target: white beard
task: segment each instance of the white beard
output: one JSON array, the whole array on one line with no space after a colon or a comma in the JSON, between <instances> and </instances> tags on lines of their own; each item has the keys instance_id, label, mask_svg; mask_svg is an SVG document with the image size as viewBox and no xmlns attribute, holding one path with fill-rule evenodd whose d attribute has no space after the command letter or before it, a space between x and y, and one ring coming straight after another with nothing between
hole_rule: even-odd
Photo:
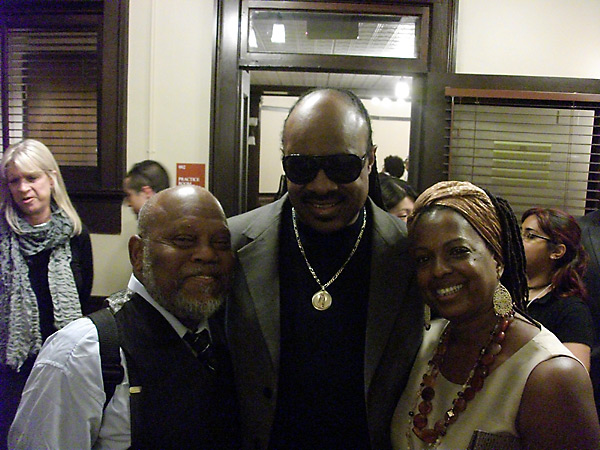
<instances>
[{"instance_id":1,"label":"white beard","mask_svg":"<svg viewBox=\"0 0 600 450\"><path fill-rule=\"evenodd\" d=\"M145 288L155 301L180 320L184 320L201 321L210 317L221 308L224 302L224 296L222 295L217 297L209 296L207 292L201 292L203 298L195 298L191 299L179 292L171 293L165 293L155 284L154 269L149 256L149 249L145 246L143 250L143 272Z\"/></svg>"}]
</instances>

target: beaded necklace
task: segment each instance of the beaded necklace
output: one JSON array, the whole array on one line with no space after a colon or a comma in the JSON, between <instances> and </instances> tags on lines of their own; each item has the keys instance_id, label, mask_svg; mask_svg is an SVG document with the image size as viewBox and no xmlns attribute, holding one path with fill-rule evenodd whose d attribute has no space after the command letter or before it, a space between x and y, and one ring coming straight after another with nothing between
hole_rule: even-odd
<instances>
[{"instance_id":1,"label":"beaded necklace","mask_svg":"<svg viewBox=\"0 0 600 450\"><path fill-rule=\"evenodd\" d=\"M513 319L512 315L507 317L499 317L487 343L481 348L477 360L472 368L466 381L458 393L451 406L444 414L443 418L437 420L432 428L426 428L428 424L428 414L433 410L432 401L435 396L434 386L446 353L447 352L450 327L446 325L433 356L428 363L429 369L423 376L419 391L415 401L415 405L409 413L409 419L406 434L407 442L411 450L411 433L415 434L418 438L427 443L429 449L435 449L440 443L442 438L446 435L448 427L457 421L458 416L467 408L467 403L473 399L478 391L482 389L485 379L489 374L489 368L494 362L496 357L502 350L502 344L505 338L505 333Z\"/></svg>"}]
</instances>

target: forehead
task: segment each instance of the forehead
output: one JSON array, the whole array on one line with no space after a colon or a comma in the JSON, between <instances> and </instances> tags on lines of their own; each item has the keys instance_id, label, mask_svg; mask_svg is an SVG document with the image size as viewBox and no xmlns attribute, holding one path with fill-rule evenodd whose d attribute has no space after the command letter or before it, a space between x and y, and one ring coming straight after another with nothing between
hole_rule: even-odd
<instances>
[{"instance_id":1,"label":"forehead","mask_svg":"<svg viewBox=\"0 0 600 450\"><path fill-rule=\"evenodd\" d=\"M448 208L443 208L430 210L422 214L415 225L411 229L411 236L416 246L426 248L438 245L442 245L449 241L461 239L486 246L484 240L475 229L460 213Z\"/></svg>"},{"instance_id":2,"label":"forehead","mask_svg":"<svg viewBox=\"0 0 600 450\"><path fill-rule=\"evenodd\" d=\"M148 230L149 235L158 238L162 237L167 238L182 234L193 236L197 236L206 235L210 236L225 233L229 234L229 229L225 220L219 217L196 216L196 215L185 216L169 219L165 215L161 215L154 221Z\"/></svg>"},{"instance_id":3,"label":"forehead","mask_svg":"<svg viewBox=\"0 0 600 450\"><path fill-rule=\"evenodd\" d=\"M131 197L138 196L142 197L142 193L141 191L137 191L128 187L124 187L122 191L126 193L125 194Z\"/></svg>"},{"instance_id":4,"label":"forehead","mask_svg":"<svg viewBox=\"0 0 600 450\"><path fill-rule=\"evenodd\" d=\"M360 154L366 149L368 136L368 128L365 120L356 107L350 101L339 94L329 93L317 93L303 99L294 109L287 120L283 134L285 147L293 152L319 155L350 152Z\"/></svg>"},{"instance_id":5,"label":"forehead","mask_svg":"<svg viewBox=\"0 0 600 450\"><path fill-rule=\"evenodd\" d=\"M530 215L523 221L522 226L524 228L537 228L539 224L538 225L538 220L536 216L534 214Z\"/></svg>"},{"instance_id":6,"label":"forehead","mask_svg":"<svg viewBox=\"0 0 600 450\"><path fill-rule=\"evenodd\" d=\"M6 165L6 172L7 176L17 176L22 175L37 174L43 172L41 169L28 160L22 161L14 161Z\"/></svg>"},{"instance_id":7,"label":"forehead","mask_svg":"<svg viewBox=\"0 0 600 450\"><path fill-rule=\"evenodd\" d=\"M48 163L43 157L42 155L29 151L21 151L17 150L11 156L10 162L7 164L7 168L12 165L18 170L24 173L34 173L43 172Z\"/></svg>"},{"instance_id":8,"label":"forehead","mask_svg":"<svg viewBox=\"0 0 600 450\"><path fill-rule=\"evenodd\" d=\"M393 212L408 211L408 210L412 211L414 207L414 203L410 198L406 197L405 197L393 207L389 212Z\"/></svg>"},{"instance_id":9,"label":"forehead","mask_svg":"<svg viewBox=\"0 0 600 450\"><path fill-rule=\"evenodd\" d=\"M146 218L150 231L159 234L163 232L168 233L185 230L196 233L211 232L220 229L228 229L226 220L221 210L213 203L200 201L180 202L167 200L163 206L159 205L155 205L152 209L150 214Z\"/></svg>"}]
</instances>

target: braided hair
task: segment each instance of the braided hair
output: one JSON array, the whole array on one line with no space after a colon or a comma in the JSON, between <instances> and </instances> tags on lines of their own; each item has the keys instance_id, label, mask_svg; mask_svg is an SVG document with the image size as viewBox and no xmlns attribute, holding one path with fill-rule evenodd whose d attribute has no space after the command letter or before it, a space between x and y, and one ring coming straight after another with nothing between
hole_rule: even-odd
<instances>
[{"instance_id":1,"label":"braided hair","mask_svg":"<svg viewBox=\"0 0 600 450\"><path fill-rule=\"evenodd\" d=\"M514 303L517 308L522 313L525 309L525 305L528 298L528 292L526 272L526 261L519 223L508 201L500 197L495 196L485 189L484 190L490 199L496 210L501 227L501 243L504 262L504 269L501 281L510 293Z\"/></svg>"}]
</instances>

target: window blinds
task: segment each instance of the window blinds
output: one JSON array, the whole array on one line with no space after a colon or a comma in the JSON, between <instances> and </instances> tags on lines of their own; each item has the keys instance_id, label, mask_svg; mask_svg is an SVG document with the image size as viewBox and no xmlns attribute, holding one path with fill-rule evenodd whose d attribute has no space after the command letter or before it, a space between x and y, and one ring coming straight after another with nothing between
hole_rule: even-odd
<instances>
[{"instance_id":1,"label":"window blinds","mask_svg":"<svg viewBox=\"0 0 600 450\"><path fill-rule=\"evenodd\" d=\"M599 207L600 179L600 156L599 127L600 95L511 91L474 90L445 88L449 107L447 111L447 179L470 181L508 200L518 216L531 207L559 208L575 216L579 216Z\"/></svg>"},{"instance_id":2,"label":"window blinds","mask_svg":"<svg viewBox=\"0 0 600 450\"><path fill-rule=\"evenodd\" d=\"M99 78L98 32L87 30L50 31L33 27L4 27L4 44L2 56L5 80L2 86L2 101L7 103L3 110L3 130L11 144L26 138L38 139L48 146L61 166L97 166L97 122Z\"/></svg>"}]
</instances>

